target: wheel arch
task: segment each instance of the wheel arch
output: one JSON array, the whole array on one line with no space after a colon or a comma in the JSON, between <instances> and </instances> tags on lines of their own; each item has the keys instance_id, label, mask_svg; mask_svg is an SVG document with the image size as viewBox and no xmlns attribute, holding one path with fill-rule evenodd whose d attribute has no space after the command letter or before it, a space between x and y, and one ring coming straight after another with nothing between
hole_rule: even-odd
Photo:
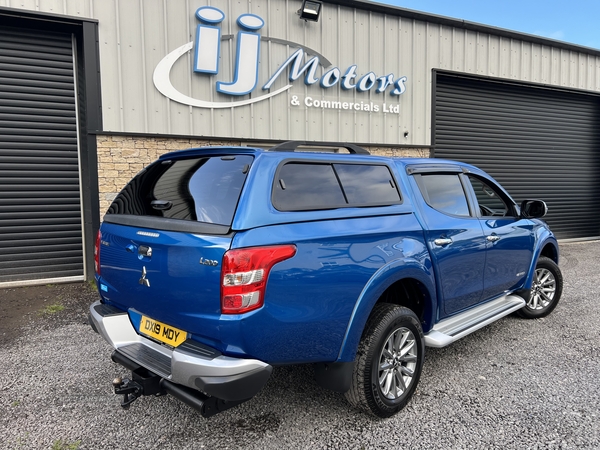
<instances>
[{"instance_id":1,"label":"wheel arch","mask_svg":"<svg viewBox=\"0 0 600 450\"><path fill-rule=\"evenodd\" d=\"M390 303L409 308L418 316L425 333L433 326L437 301L434 278L430 260L428 258L423 262L412 260L397 260L383 267L374 274L366 285L356 303L344 337L337 361L342 362L353 361L366 323L376 303Z\"/></svg>"},{"instance_id":2,"label":"wheel arch","mask_svg":"<svg viewBox=\"0 0 600 450\"><path fill-rule=\"evenodd\" d=\"M558 266L559 262L559 249L557 241L553 234L546 228L544 227L539 229L535 236L536 243L532 260L525 282L521 291L519 292L528 292L531 288L537 263L537 262L541 256L547 257L554 261Z\"/></svg>"},{"instance_id":3,"label":"wheel arch","mask_svg":"<svg viewBox=\"0 0 600 450\"><path fill-rule=\"evenodd\" d=\"M539 259L539 256L543 256L547 257L551 259L557 264L558 264L559 255L558 250L558 248L556 244L552 242L546 242L541 251L538 257Z\"/></svg>"},{"instance_id":4,"label":"wheel arch","mask_svg":"<svg viewBox=\"0 0 600 450\"><path fill-rule=\"evenodd\" d=\"M433 312L431 294L423 283L415 278L410 277L400 279L393 283L386 289L373 306L379 303L387 303L406 307L415 313L424 328L429 328L424 325L428 322Z\"/></svg>"}]
</instances>

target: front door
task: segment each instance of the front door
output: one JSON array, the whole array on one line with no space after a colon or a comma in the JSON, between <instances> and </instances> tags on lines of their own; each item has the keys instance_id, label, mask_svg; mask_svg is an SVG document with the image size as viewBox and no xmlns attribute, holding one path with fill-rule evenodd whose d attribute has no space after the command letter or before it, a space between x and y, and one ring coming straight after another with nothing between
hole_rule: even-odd
<instances>
[{"instance_id":1,"label":"front door","mask_svg":"<svg viewBox=\"0 0 600 450\"><path fill-rule=\"evenodd\" d=\"M479 220L486 239L487 251L484 277L483 300L490 299L520 287L523 283L529 268L532 259L533 243L533 222L519 218L514 204L493 181L472 175L467 175L468 179L475 195L480 217Z\"/></svg>"}]
</instances>

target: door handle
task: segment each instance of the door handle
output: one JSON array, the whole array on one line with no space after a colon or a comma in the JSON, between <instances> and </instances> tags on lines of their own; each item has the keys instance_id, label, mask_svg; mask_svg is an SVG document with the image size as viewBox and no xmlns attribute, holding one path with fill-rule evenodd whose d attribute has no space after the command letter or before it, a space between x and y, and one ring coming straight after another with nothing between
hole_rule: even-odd
<instances>
[{"instance_id":1,"label":"door handle","mask_svg":"<svg viewBox=\"0 0 600 450\"><path fill-rule=\"evenodd\" d=\"M448 238L439 238L435 240L434 241L435 245L442 246L451 244L453 242L452 239Z\"/></svg>"},{"instance_id":2,"label":"door handle","mask_svg":"<svg viewBox=\"0 0 600 450\"><path fill-rule=\"evenodd\" d=\"M151 203L152 208L156 210L163 211L169 210L172 206L172 202L167 200L152 200Z\"/></svg>"},{"instance_id":3,"label":"door handle","mask_svg":"<svg viewBox=\"0 0 600 450\"><path fill-rule=\"evenodd\" d=\"M145 256L149 258L152 256L152 248L148 246L142 245L138 248L138 257L140 257L140 258Z\"/></svg>"},{"instance_id":4,"label":"door handle","mask_svg":"<svg viewBox=\"0 0 600 450\"><path fill-rule=\"evenodd\" d=\"M490 242L495 242L501 239L500 238L500 237L496 235L490 235L485 239Z\"/></svg>"}]
</instances>

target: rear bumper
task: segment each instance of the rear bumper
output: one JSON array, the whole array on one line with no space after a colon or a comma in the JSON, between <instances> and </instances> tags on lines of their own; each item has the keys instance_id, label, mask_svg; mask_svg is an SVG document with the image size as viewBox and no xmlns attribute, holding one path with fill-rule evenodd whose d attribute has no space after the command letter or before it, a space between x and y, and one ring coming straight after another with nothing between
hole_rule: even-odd
<instances>
[{"instance_id":1,"label":"rear bumper","mask_svg":"<svg viewBox=\"0 0 600 450\"><path fill-rule=\"evenodd\" d=\"M259 360L234 358L223 355L216 350L196 342L188 340L179 347L172 349L141 336L135 330L127 313L97 301L90 306L90 325L114 348L116 353L123 356L123 360L130 360L169 381L178 384L201 391L209 395L223 400L234 401L249 399L258 393L266 383L272 371L272 366ZM112 359L119 362L119 357Z\"/></svg>"}]
</instances>

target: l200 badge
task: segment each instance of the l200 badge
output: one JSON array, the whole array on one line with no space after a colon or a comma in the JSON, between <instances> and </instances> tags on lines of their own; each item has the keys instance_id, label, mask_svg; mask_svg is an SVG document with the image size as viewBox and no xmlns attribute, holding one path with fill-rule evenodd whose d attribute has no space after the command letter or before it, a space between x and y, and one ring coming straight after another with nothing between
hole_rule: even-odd
<instances>
[{"instance_id":1,"label":"l200 badge","mask_svg":"<svg viewBox=\"0 0 600 450\"><path fill-rule=\"evenodd\" d=\"M202 256L199 261L200 264L210 266L216 266L218 265L218 261L216 260L204 259Z\"/></svg>"}]
</instances>

